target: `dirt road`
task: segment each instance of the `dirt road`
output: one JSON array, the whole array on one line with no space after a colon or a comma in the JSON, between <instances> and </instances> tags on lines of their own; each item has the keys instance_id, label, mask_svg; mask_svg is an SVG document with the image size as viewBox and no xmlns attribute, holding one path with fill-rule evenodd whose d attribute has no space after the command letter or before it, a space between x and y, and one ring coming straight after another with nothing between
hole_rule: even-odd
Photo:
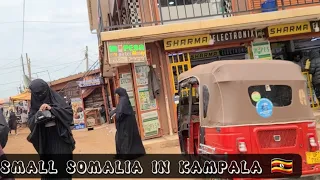
<instances>
[{"instance_id":1,"label":"dirt road","mask_svg":"<svg viewBox=\"0 0 320 180\"><path fill-rule=\"evenodd\" d=\"M76 154L115 154L115 141L114 139L116 130L113 125L105 125L100 127L99 127L94 130L90 131L84 130L73 131L74 137L76 141L76 148L74 152ZM29 143L26 139L30 131L26 128L22 129L19 129L18 135L9 135L8 145L5 148L5 153L12 154L32 154L36 153L31 143ZM156 145L157 138L153 140L144 141L146 148L147 153L152 154L176 154L180 153L178 146L158 146L154 145L151 141L155 141Z\"/></svg>"},{"instance_id":2,"label":"dirt road","mask_svg":"<svg viewBox=\"0 0 320 180\"><path fill-rule=\"evenodd\" d=\"M76 142L76 148L74 152L76 154L115 154L115 143L114 139L115 135L115 129L113 125L106 125L96 128L92 131L83 130L79 131L73 131ZM36 152L33 147L26 139L30 131L26 128L22 129L19 129L18 135L9 135L8 143L4 150L8 154L35 154ZM165 146L153 145L153 140L144 141L147 153L150 154L177 154L181 152L178 146ZM27 179L30 180L36 180L34 179ZM164 180L163 178L160 180Z\"/></svg>"}]
</instances>

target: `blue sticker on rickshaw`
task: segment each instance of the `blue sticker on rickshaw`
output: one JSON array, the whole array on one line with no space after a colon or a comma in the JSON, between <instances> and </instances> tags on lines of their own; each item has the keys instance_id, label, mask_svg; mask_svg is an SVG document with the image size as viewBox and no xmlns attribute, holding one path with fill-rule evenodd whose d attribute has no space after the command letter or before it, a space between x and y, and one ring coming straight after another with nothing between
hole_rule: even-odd
<instances>
[{"instance_id":1,"label":"blue sticker on rickshaw","mask_svg":"<svg viewBox=\"0 0 320 180\"><path fill-rule=\"evenodd\" d=\"M270 100L266 98L263 98L259 100L256 104L256 110L259 116L263 117L264 118L268 118L272 116L273 112L273 104Z\"/></svg>"}]
</instances>

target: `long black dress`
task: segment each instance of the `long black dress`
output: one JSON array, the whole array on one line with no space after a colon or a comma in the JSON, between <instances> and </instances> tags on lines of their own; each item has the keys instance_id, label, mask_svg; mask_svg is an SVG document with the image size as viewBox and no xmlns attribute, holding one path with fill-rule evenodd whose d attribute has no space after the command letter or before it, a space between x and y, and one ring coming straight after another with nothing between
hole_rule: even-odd
<instances>
[{"instance_id":1,"label":"long black dress","mask_svg":"<svg viewBox=\"0 0 320 180\"><path fill-rule=\"evenodd\" d=\"M8 122L10 130L10 134L11 132L11 130L15 130L16 132L17 128L17 117L14 112L10 112L9 121Z\"/></svg>"},{"instance_id":2,"label":"long black dress","mask_svg":"<svg viewBox=\"0 0 320 180\"><path fill-rule=\"evenodd\" d=\"M117 158L122 159L134 159L139 157L145 154L145 150L141 139L136 121L135 115L133 109L129 100L129 97L125 89L120 87L116 89L115 93L119 95L119 103L117 106L115 111L116 115L116 128L117 130L115 140L116 144L116 148Z\"/></svg>"},{"instance_id":3,"label":"long black dress","mask_svg":"<svg viewBox=\"0 0 320 180\"><path fill-rule=\"evenodd\" d=\"M46 82L40 79L37 79L32 81L29 87L31 91L31 106L29 115L28 120L28 126L31 132L27 138L29 142L31 142L38 153L42 157L48 157L48 155L59 154L63 154L65 155L58 158L63 159L62 158L66 161L72 158L72 153L75 148L75 143L70 126L73 122L73 112L71 106L67 104L61 96L56 92L50 89L50 88ZM47 104L51 106L50 112L55 116L54 123L49 126L48 123L40 124L35 123L35 119L37 115L39 109L42 104ZM54 158L57 158L55 155Z\"/></svg>"},{"instance_id":4,"label":"long black dress","mask_svg":"<svg viewBox=\"0 0 320 180\"><path fill-rule=\"evenodd\" d=\"M0 110L0 144L2 148L4 148L7 142L8 138L9 128L5 118L3 114L2 110Z\"/></svg>"}]
</instances>

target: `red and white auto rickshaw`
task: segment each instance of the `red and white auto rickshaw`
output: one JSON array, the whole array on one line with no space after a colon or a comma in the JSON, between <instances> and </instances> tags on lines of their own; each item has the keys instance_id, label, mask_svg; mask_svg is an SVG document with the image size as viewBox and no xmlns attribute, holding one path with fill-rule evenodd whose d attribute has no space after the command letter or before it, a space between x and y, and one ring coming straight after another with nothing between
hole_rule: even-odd
<instances>
[{"instance_id":1,"label":"red and white auto rickshaw","mask_svg":"<svg viewBox=\"0 0 320 180\"><path fill-rule=\"evenodd\" d=\"M177 108L178 116L178 130L181 152L187 154L291 154L299 154L302 158L302 176L311 176L320 174L320 154L316 128L316 123L306 91L306 82L298 66L292 62L276 60L263 61L253 60L229 60L227 61L219 61L208 64L197 66L179 76L179 100Z\"/></svg>"}]
</instances>

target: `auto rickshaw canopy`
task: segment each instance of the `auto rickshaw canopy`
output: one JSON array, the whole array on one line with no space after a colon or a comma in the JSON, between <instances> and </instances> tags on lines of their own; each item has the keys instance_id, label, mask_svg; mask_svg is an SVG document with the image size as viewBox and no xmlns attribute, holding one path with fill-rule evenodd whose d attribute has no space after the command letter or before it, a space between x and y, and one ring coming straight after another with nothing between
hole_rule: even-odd
<instances>
[{"instance_id":1,"label":"auto rickshaw canopy","mask_svg":"<svg viewBox=\"0 0 320 180\"><path fill-rule=\"evenodd\" d=\"M296 122L315 119L312 111L310 107L310 103L307 98L306 81L302 74L299 66L289 61L273 60L228 60L226 61L218 61L203 65L196 66L190 70L180 74L179 79L180 86L190 79L196 79L199 85L199 115L201 126L225 126L254 125L279 123ZM250 95L249 88L259 86L267 87L282 85L291 87L291 92L285 93L292 93L289 105L283 106L273 106L271 116L267 118L260 116L257 112L257 106L253 104ZM204 99L202 95L204 85L208 88L209 92L207 116L203 116ZM262 98L264 98L262 93Z\"/></svg>"}]
</instances>

